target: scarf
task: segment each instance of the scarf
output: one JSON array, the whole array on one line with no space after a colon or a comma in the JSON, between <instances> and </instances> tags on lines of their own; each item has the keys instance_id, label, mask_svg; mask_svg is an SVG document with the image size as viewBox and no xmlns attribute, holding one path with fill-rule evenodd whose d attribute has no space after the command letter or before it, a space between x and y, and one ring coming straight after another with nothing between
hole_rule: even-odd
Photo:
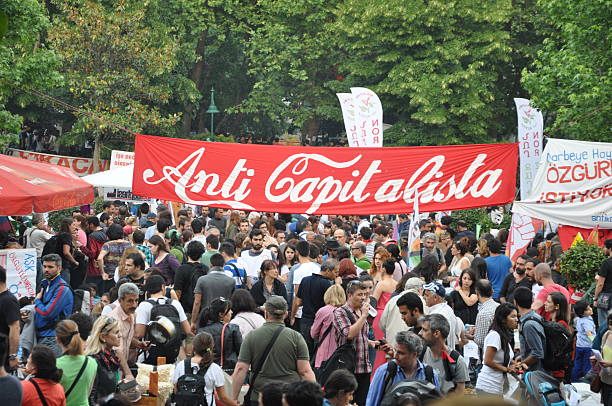
<instances>
[{"instance_id":1,"label":"scarf","mask_svg":"<svg viewBox=\"0 0 612 406\"><path fill-rule=\"evenodd\" d=\"M103 364L105 368L111 371L116 371L120 368L120 363L119 359L114 350L105 349L91 356Z\"/></svg>"}]
</instances>

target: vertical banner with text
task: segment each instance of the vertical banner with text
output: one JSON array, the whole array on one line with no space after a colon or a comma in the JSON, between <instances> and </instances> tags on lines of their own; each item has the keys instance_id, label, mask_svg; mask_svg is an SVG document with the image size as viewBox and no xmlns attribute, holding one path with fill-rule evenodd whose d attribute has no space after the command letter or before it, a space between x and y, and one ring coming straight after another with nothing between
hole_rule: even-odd
<instances>
[{"instance_id":1,"label":"vertical banner with text","mask_svg":"<svg viewBox=\"0 0 612 406\"><path fill-rule=\"evenodd\" d=\"M521 200L527 199L533 183L537 169L537 165L540 160L542 154L543 132L543 118L540 111L532 107L529 100L521 98L514 98L517 110L518 128L518 134L517 139L519 147L520 171L520 196Z\"/></svg>"},{"instance_id":2,"label":"vertical banner with text","mask_svg":"<svg viewBox=\"0 0 612 406\"><path fill-rule=\"evenodd\" d=\"M0 265L6 269L6 286L9 292L16 296L18 299L22 297L32 297L36 296L36 292L35 287L36 283L37 263L36 250L32 248L30 249L14 249L0 250Z\"/></svg>"}]
</instances>

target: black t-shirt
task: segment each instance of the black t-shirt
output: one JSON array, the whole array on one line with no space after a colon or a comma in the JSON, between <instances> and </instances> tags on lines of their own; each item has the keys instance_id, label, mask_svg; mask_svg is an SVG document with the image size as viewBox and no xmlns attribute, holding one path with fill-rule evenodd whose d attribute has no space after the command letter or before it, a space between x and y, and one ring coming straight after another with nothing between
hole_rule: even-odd
<instances>
[{"instance_id":1,"label":"black t-shirt","mask_svg":"<svg viewBox=\"0 0 612 406\"><path fill-rule=\"evenodd\" d=\"M120 279L119 282L128 281L126 282L134 283L139 289L139 303L145 300L146 299L145 295L146 293L144 290L144 286L145 280L144 276L139 279L133 280L129 275Z\"/></svg>"},{"instance_id":2,"label":"black t-shirt","mask_svg":"<svg viewBox=\"0 0 612 406\"><path fill-rule=\"evenodd\" d=\"M58 248L59 252L58 253L62 258L62 264L64 269L70 268L73 264L64 256L63 245L69 245L71 251L73 246L72 239L72 234L65 232L58 234Z\"/></svg>"},{"instance_id":3,"label":"black t-shirt","mask_svg":"<svg viewBox=\"0 0 612 406\"><path fill-rule=\"evenodd\" d=\"M9 334L9 325L20 319L20 309L19 304L15 296L8 291L0 292L0 333L7 335Z\"/></svg>"},{"instance_id":4,"label":"black t-shirt","mask_svg":"<svg viewBox=\"0 0 612 406\"><path fill-rule=\"evenodd\" d=\"M321 308L325 306L324 295L327 289L332 285L332 281L318 274L314 274L304 278L301 282L298 289L297 295L302 301L302 318L314 320L317 311Z\"/></svg>"},{"instance_id":5,"label":"black t-shirt","mask_svg":"<svg viewBox=\"0 0 612 406\"><path fill-rule=\"evenodd\" d=\"M502 288L500 293L500 297L505 297L506 302L513 303L513 292L519 287L527 287L531 290L532 284L531 280L527 277L523 278L522 280L517 283L513 273L509 273L504 280Z\"/></svg>"},{"instance_id":6,"label":"black t-shirt","mask_svg":"<svg viewBox=\"0 0 612 406\"><path fill-rule=\"evenodd\" d=\"M193 307L195 286L192 286L193 274L199 269L200 274L206 274L208 271L208 267L199 263L188 262L178 267L175 274L174 283L174 289L181 292L180 301L181 304L187 313L191 312Z\"/></svg>"},{"instance_id":7,"label":"black t-shirt","mask_svg":"<svg viewBox=\"0 0 612 406\"><path fill-rule=\"evenodd\" d=\"M606 278L602 289L602 293L612 293L612 257L608 257L602 264L599 271L599 276Z\"/></svg>"}]
</instances>

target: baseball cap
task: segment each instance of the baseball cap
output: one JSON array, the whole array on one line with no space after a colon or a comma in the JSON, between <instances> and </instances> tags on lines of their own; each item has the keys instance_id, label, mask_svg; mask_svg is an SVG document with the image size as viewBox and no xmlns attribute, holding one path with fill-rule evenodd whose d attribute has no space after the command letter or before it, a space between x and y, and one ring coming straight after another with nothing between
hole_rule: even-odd
<instances>
[{"instance_id":1,"label":"baseball cap","mask_svg":"<svg viewBox=\"0 0 612 406\"><path fill-rule=\"evenodd\" d=\"M283 315L287 310L287 303L285 299L281 296L275 295L271 295L267 300L264 305L267 312L271 314L279 315Z\"/></svg>"},{"instance_id":2,"label":"baseball cap","mask_svg":"<svg viewBox=\"0 0 612 406\"><path fill-rule=\"evenodd\" d=\"M436 282L433 282L423 285L423 289L426 290L430 291L437 294L439 296L443 298L446 296L446 291L442 284Z\"/></svg>"}]
</instances>

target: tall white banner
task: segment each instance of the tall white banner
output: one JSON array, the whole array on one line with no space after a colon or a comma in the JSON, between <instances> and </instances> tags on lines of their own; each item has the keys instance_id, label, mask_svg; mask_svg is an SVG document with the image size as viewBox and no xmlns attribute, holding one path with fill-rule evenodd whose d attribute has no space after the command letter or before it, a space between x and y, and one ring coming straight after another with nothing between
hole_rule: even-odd
<instances>
[{"instance_id":1,"label":"tall white banner","mask_svg":"<svg viewBox=\"0 0 612 406\"><path fill-rule=\"evenodd\" d=\"M513 212L564 225L586 228L598 228L607 229L612 228L612 143L603 143L556 139L549 139L545 148L533 183L532 190L527 199L523 201L516 201L513 206Z\"/></svg>"},{"instance_id":2,"label":"tall white banner","mask_svg":"<svg viewBox=\"0 0 612 406\"><path fill-rule=\"evenodd\" d=\"M361 144L357 134L356 117L355 102L352 93L336 93L337 96L340 102L345 126L345 130L347 134L348 144L351 147L362 147L366 145L364 140Z\"/></svg>"},{"instance_id":3,"label":"tall white banner","mask_svg":"<svg viewBox=\"0 0 612 406\"><path fill-rule=\"evenodd\" d=\"M540 160L542 154L543 140L543 118L540 111L531 107L529 99L518 98L514 98L517 110L518 128L518 139L520 166L520 196L521 200L527 199L532 186L537 169L537 165Z\"/></svg>"},{"instance_id":4,"label":"tall white banner","mask_svg":"<svg viewBox=\"0 0 612 406\"><path fill-rule=\"evenodd\" d=\"M361 142L366 144L359 146L374 147L383 147L383 112L382 105L378 97L374 92L366 88L356 87L351 89L355 105L356 117L357 137Z\"/></svg>"},{"instance_id":5,"label":"tall white banner","mask_svg":"<svg viewBox=\"0 0 612 406\"><path fill-rule=\"evenodd\" d=\"M6 269L6 286L9 292L16 296L18 299L22 297L33 297L37 294L35 287L36 283L37 263L36 250L32 248L30 249L14 249L0 250L0 265Z\"/></svg>"}]
</instances>

